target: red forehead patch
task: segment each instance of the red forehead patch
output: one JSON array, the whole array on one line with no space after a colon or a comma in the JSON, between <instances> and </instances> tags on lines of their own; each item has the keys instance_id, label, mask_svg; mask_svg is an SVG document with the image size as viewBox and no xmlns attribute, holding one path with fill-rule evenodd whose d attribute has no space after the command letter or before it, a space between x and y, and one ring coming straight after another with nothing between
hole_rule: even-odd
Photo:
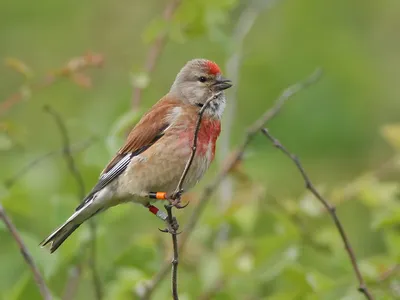
<instances>
[{"instance_id":1,"label":"red forehead patch","mask_svg":"<svg viewBox=\"0 0 400 300\"><path fill-rule=\"evenodd\" d=\"M219 73L221 73L221 71L219 67L216 63L211 61L207 61L206 63L208 68L209 68L209 73L215 75Z\"/></svg>"}]
</instances>

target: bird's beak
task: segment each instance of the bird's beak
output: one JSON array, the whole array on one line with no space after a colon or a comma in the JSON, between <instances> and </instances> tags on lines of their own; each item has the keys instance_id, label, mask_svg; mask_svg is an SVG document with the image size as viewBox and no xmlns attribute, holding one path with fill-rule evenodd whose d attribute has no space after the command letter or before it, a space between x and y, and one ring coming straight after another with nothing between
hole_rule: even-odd
<instances>
[{"instance_id":1,"label":"bird's beak","mask_svg":"<svg viewBox=\"0 0 400 300\"><path fill-rule=\"evenodd\" d=\"M231 82L232 81L223 77L219 77L214 84L214 87L219 91L221 91L230 88L232 86Z\"/></svg>"}]
</instances>

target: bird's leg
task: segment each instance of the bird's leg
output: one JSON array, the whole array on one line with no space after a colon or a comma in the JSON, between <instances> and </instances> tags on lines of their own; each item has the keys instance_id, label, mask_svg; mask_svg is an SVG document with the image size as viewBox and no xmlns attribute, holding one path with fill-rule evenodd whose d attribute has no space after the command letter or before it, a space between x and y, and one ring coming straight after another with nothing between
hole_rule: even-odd
<instances>
[{"instance_id":1,"label":"bird's leg","mask_svg":"<svg viewBox=\"0 0 400 300\"><path fill-rule=\"evenodd\" d=\"M147 204L146 206L149 210L152 213L162 220L165 221L166 221L168 217L166 213L160 210L156 207L150 204Z\"/></svg>"},{"instance_id":2,"label":"bird's leg","mask_svg":"<svg viewBox=\"0 0 400 300\"><path fill-rule=\"evenodd\" d=\"M181 209L186 207L188 204L188 203L184 205L179 204L181 203L181 196L183 192L183 190L182 190L175 192L170 195L169 195L165 192L150 192L145 196L151 199L164 200L168 200L172 206L176 207L177 209Z\"/></svg>"},{"instance_id":3,"label":"bird's leg","mask_svg":"<svg viewBox=\"0 0 400 300\"><path fill-rule=\"evenodd\" d=\"M174 216L171 223L168 219L168 215L165 212L160 210L156 207L150 204L147 204L146 206L149 210L152 213L162 220L166 222L167 226L167 228L165 229L161 229L159 230L163 232L167 232L171 233L172 232L176 233L179 228L179 225L176 218Z\"/></svg>"}]
</instances>

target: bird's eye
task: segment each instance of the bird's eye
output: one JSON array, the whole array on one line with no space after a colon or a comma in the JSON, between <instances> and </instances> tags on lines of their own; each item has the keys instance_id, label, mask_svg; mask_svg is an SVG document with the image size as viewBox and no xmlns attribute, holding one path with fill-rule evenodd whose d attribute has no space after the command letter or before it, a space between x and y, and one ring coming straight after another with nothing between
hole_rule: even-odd
<instances>
[{"instance_id":1,"label":"bird's eye","mask_svg":"<svg viewBox=\"0 0 400 300\"><path fill-rule=\"evenodd\" d=\"M200 76L199 79L199 81L204 83L205 82L207 81L207 78L203 76Z\"/></svg>"}]
</instances>

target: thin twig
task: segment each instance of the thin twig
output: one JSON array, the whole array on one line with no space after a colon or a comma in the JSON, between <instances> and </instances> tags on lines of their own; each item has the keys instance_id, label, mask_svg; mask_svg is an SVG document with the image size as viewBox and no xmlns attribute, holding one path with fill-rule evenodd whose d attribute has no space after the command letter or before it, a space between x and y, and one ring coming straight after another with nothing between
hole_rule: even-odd
<instances>
[{"instance_id":1,"label":"thin twig","mask_svg":"<svg viewBox=\"0 0 400 300\"><path fill-rule=\"evenodd\" d=\"M274 146L280 150L288 157L292 160L301 174L304 180L306 188L317 198L326 209L329 213L334 222L343 242L351 262L354 271L358 280L359 284L358 290L365 295L366 299L372 300L374 299L367 287L364 280L359 268L356 257L346 233L336 213L336 207L332 205L320 194L312 183L309 177L297 156L288 151L274 136L272 136L266 128L262 128L261 130L264 135L272 142Z\"/></svg>"},{"instance_id":2,"label":"thin twig","mask_svg":"<svg viewBox=\"0 0 400 300\"><path fill-rule=\"evenodd\" d=\"M44 108L45 111L51 115L54 119L60 132L62 138L63 152L68 168L73 176L77 183L78 189L78 197L82 200L85 196L85 187L83 177L79 171L76 165L75 160L72 154L71 149L71 145L67 129L61 117L54 109L47 105Z\"/></svg>"},{"instance_id":3,"label":"thin twig","mask_svg":"<svg viewBox=\"0 0 400 300\"><path fill-rule=\"evenodd\" d=\"M194 132L191 150L191 154L187 161L183 172L178 183L175 191L171 198L176 199L180 201L181 194L183 191L183 184L186 177L193 162L197 149L197 144L198 136L201 125L201 121L204 113L210 102L217 98L221 93L221 92L213 94L205 103L198 113L198 116ZM172 226L174 219L172 212L172 205L165 205L168 215L168 221L171 226L168 232L171 234L173 243L173 254L174 252L172 263L172 294L174 300L178 300L178 294L177 287L178 279L177 281L178 259L178 251L179 253L177 238L177 234L176 230Z\"/></svg>"},{"instance_id":4,"label":"thin twig","mask_svg":"<svg viewBox=\"0 0 400 300\"><path fill-rule=\"evenodd\" d=\"M29 162L19 170L12 176L4 181L5 186L9 189L13 187L20 178L27 174L28 170L29 171L42 162L48 159L57 155L63 154L64 150L63 148L60 149L52 150L36 158ZM71 153L75 153L80 152L86 149L93 144L96 138L90 138L88 139L71 145L70 149Z\"/></svg>"},{"instance_id":5,"label":"thin twig","mask_svg":"<svg viewBox=\"0 0 400 300\"><path fill-rule=\"evenodd\" d=\"M23 257L26 262L30 268L33 274L36 283L39 288L41 294L43 299L50 300L52 299L51 293L46 284L43 278L32 257L17 230L15 226L7 215L2 205L0 203L0 217L6 226L11 235L16 242Z\"/></svg>"},{"instance_id":6,"label":"thin twig","mask_svg":"<svg viewBox=\"0 0 400 300\"><path fill-rule=\"evenodd\" d=\"M166 43L167 33L163 32L156 38L152 45L152 46L148 52L148 55L146 59L144 69L146 73L146 76L150 76L154 70L161 53ZM167 22L171 20L176 10L181 2L181 0L171 0L166 6L163 12L163 19ZM140 86L135 86L132 93L132 97L131 101L133 110L138 110L141 100L142 94L144 88Z\"/></svg>"},{"instance_id":7,"label":"thin twig","mask_svg":"<svg viewBox=\"0 0 400 300\"><path fill-rule=\"evenodd\" d=\"M213 94L204 104L198 113L198 116L193 137L192 145L191 149L192 149L191 155L188 160L186 164L183 172L178 183L177 187L174 194L178 194L182 192L182 189L183 183L193 162L197 149L197 141L203 115L210 102L217 98L221 93L220 91L219 93Z\"/></svg>"},{"instance_id":8,"label":"thin twig","mask_svg":"<svg viewBox=\"0 0 400 300\"><path fill-rule=\"evenodd\" d=\"M188 240L195 228L204 210L209 202L211 196L218 187L222 181L236 165L241 160L245 150L254 137L265 125L268 122L277 115L286 101L305 88L316 82L322 75L321 69L317 69L308 77L302 82L293 85L284 90L276 100L273 106L262 115L260 119L256 120L249 128L242 143L229 155L215 179L204 189L199 199L198 204L193 210L184 229L179 242L179 251L183 250ZM141 299L145 300L149 298L152 293L158 286L168 273L170 264L167 260L160 268L157 274L146 285L144 289L140 294Z\"/></svg>"},{"instance_id":9,"label":"thin twig","mask_svg":"<svg viewBox=\"0 0 400 300\"><path fill-rule=\"evenodd\" d=\"M176 229L171 226L170 227L169 233L171 234L173 246L173 250L172 269L171 279L172 291L172 295L174 300L179 300L178 291L178 279L177 274L178 272L179 254L178 248L177 233ZM165 208L167 212L168 216L168 222L172 225L174 221L174 218L172 214L172 205L165 205Z\"/></svg>"},{"instance_id":10,"label":"thin twig","mask_svg":"<svg viewBox=\"0 0 400 300\"><path fill-rule=\"evenodd\" d=\"M69 170L76 182L78 187L78 197L79 201L85 198L85 186L82 174L81 174L76 165L75 160L72 154L71 149L71 145L67 129L64 122L61 117L54 109L49 106L45 106L44 108L46 112L50 114L54 119L60 132L62 139L63 149L63 153ZM96 254L96 236L97 234L96 225L93 219L89 220L91 237L90 253L89 255L88 262L91 270L96 299L102 299L102 288L100 278L97 271L96 260L95 262Z\"/></svg>"}]
</instances>

